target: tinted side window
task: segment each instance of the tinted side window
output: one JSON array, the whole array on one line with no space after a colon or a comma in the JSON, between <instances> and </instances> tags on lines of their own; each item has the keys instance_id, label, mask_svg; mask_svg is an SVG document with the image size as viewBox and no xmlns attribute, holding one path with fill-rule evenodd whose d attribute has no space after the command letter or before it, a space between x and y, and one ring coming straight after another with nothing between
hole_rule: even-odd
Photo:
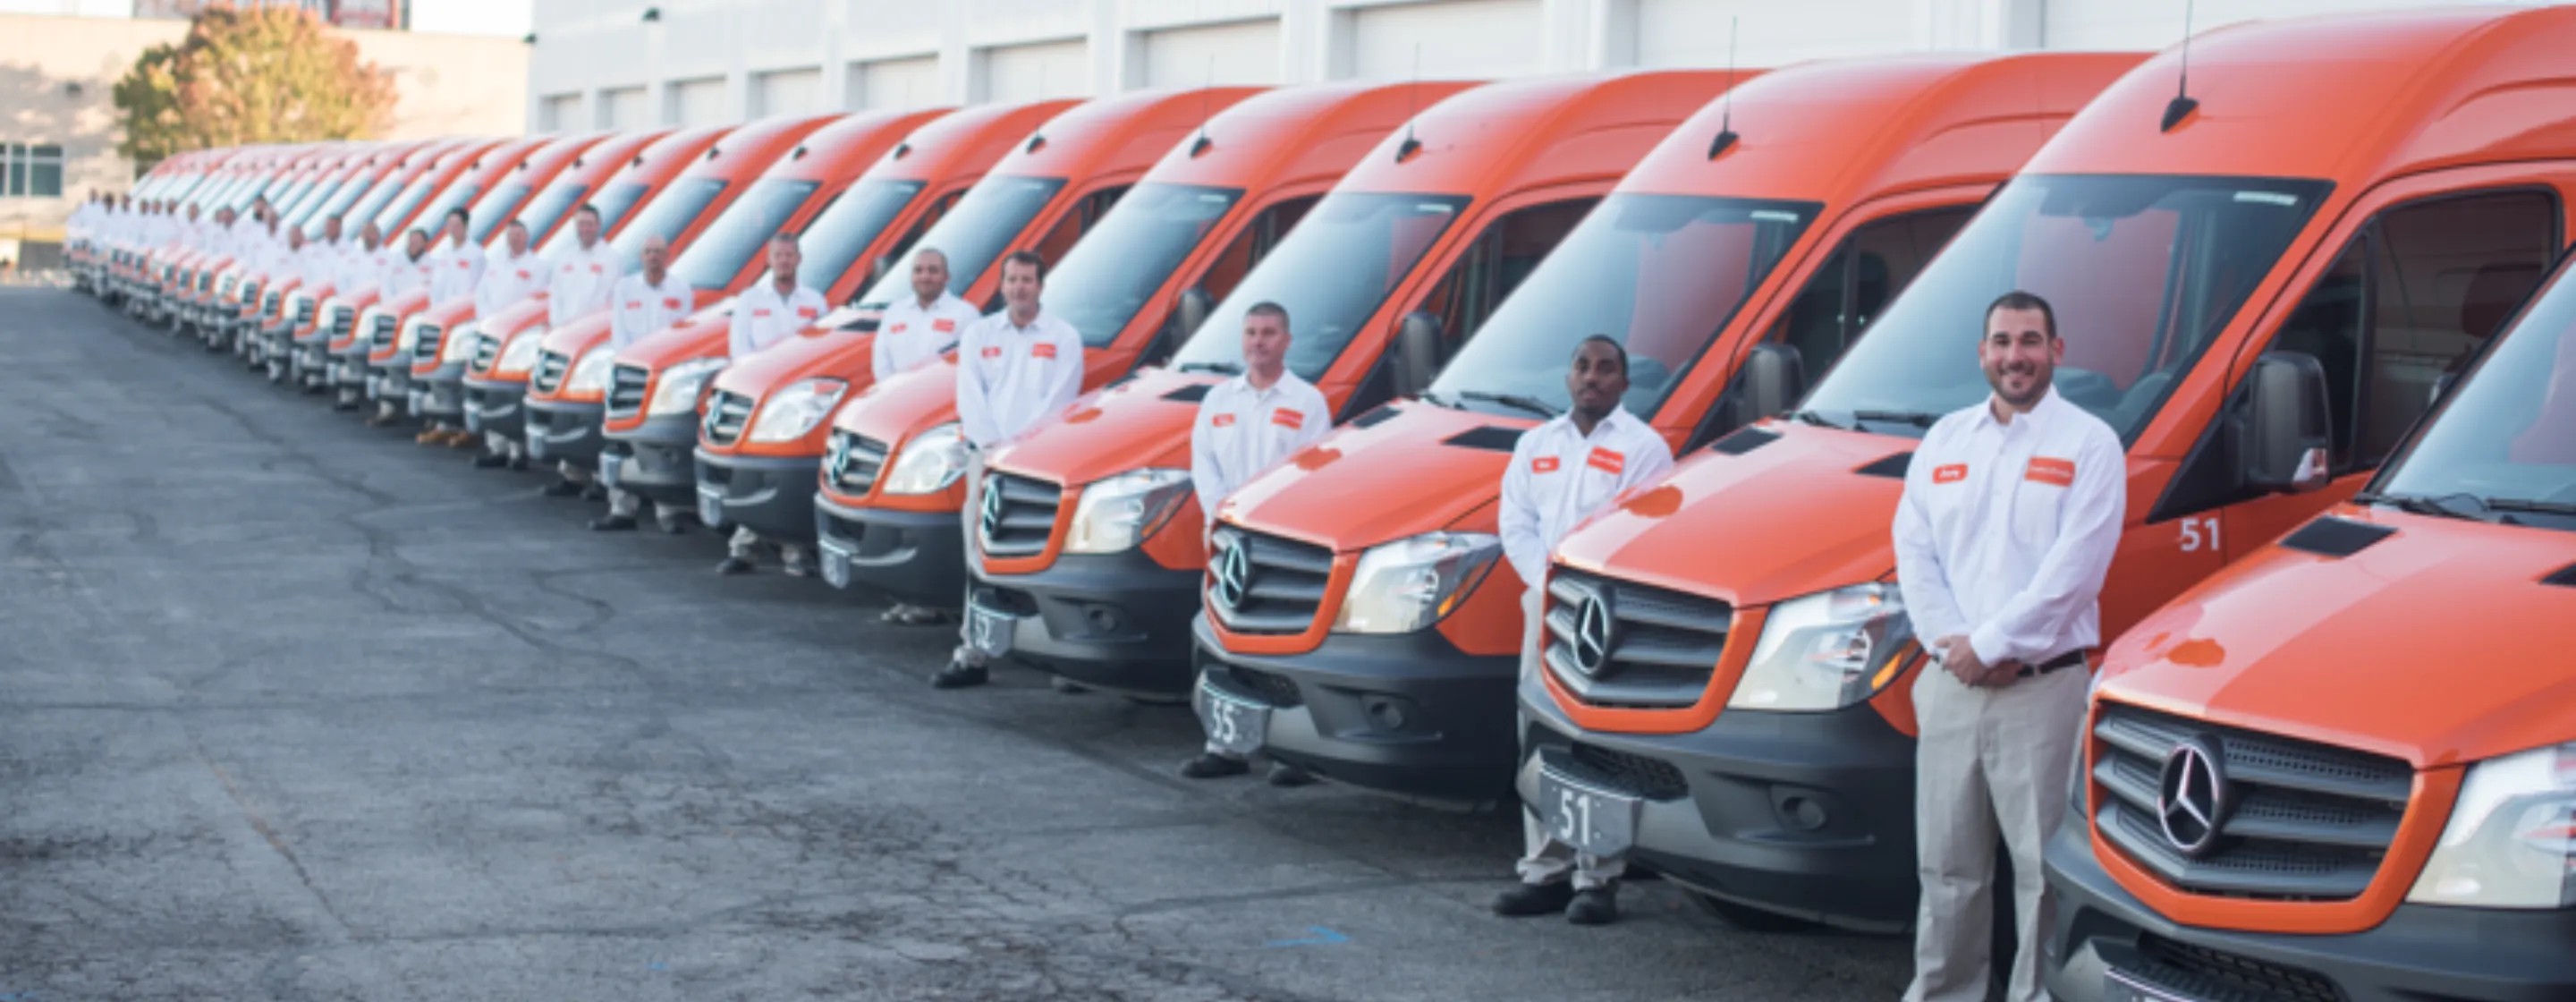
<instances>
[{"instance_id":1,"label":"tinted side window","mask_svg":"<svg viewBox=\"0 0 2576 1002\"><path fill-rule=\"evenodd\" d=\"M1320 194L1284 200L1265 209L1245 226L1210 265L1197 284L1207 293L1211 304L1223 301L1244 278L1320 199Z\"/></svg>"},{"instance_id":2,"label":"tinted side window","mask_svg":"<svg viewBox=\"0 0 2576 1002\"><path fill-rule=\"evenodd\" d=\"M1581 198L1530 206L1510 213L1493 223L1474 241L1424 302L1423 308L1441 317L1446 358L1473 335L1499 304L1575 226L1599 199Z\"/></svg>"},{"instance_id":3,"label":"tinted side window","mask_svg":"<svg viewBox=\"0 0 2576 1002\"><path fill-rule=\"evenodd\" d=\"M2366 363L2358 376L2353 452L2355 464L2369 466L2383 460L2430 403L2439 379L2470 357L2536 287L2549 266L2556 241L2557 200L2547 192L2525 190L2446 199L2388 211L2376 225L2370 275L2371 297Z\"/></svg>"},{"instance_id":4,"label":"tinted side window","mask_svg":"<svg viewBox=\"0 0 2576 1002\"><path fill-rule=\"evenodd\" d=\"M1798 350L1809 381L1819 378L1884 308L1975 213L1975 208L1964 206L1930 210L1880 220L1856 229L1815 273L1767 335Z\"/></svg>"}]
</instances>

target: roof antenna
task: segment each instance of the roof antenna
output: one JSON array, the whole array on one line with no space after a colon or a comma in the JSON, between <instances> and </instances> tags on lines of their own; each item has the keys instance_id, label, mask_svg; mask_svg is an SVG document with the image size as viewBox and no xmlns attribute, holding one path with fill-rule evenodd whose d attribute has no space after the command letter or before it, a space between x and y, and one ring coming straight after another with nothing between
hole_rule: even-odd
<instances>
[{"instance_id":1,"label":"roof antenna","mask_svg":"<svg viewBox=\"0 0 2576 1002\"><path fill-rule=\"evenodd\" d=\"M2161 131L2169 132L2199 108L2199 102L2188 94L2188 71L2193 19L2193 0L2185 0L2186 5L2185 22L2185 35L2182 44L2177 94L2166 106L2161 121Z\"/></svg>"},{"instance_id":2,"label":"roof antenna","mask_svg":"<svg viewBox=\"0 0 2576 1002\"><path fill-rule=\"evenodd\" d=\"M1421 76L1421 43L1417 42L1414 47L1413 73L1408 93L1410 108L1408 114L1405 137L1399 148L1395 159L1399 164L1419 152L1422 146L1414 134L1414 119L1419 115L1419 87Z\"/></svg>"},{"instance_id":3,"label":"roof antenna","mask_svg":"<svg viewBox=\"0 0 2576 1002\"><path fill-rule=\"evenodd\" d=\"M1713 139L1707 155L1713 161L1738 142L1741 137L1731 129L1731 114L1737 70L1737 45L1739 17L1730 15L1729 54L1727 64L1726 90L1722 100L1722 113L1721 130Z\"/></svg>"},{"instance_id":4,"label":"roof antenna","mask_svg":"<svg viewBox=\"0 0 2576 1002\"><path fill-rule=\"evenodd\" d=\"M1213 144L1207 133L1207 126L1210 114L1209 109L1212 91L1216 56L1211 54L1208 59L1208 67L1205 83L1202 89L1201 116L1197 137L1191 144L1189 155L1192 159L1202 156Z\"/></svg>"}]
</instances>

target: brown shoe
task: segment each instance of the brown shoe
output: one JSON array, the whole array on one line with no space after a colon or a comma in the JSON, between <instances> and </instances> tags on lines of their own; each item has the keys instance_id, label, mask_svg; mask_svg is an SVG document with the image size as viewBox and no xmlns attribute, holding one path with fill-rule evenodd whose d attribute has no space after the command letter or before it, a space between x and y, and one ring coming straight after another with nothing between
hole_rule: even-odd
<instances>
[{"instance_id":1,"label":"brown shoe","mask_svg":"<svg viewBox=\"0 0 2576 1002\"><path fill-rule=\"evenodd\" d=\"M461 450L480 448L481 444L477 437L473 433L462 430L452 430L446 433L446 444L449 448Z\"/></svg>"},{"instance_id":2,"label":"brown shoe","mask_svg":"<svg viewBox=\"0 0 2576 1002\"><path fill-rule=\"evenodd\" d=\"M432 428L421 432L416 435L414 440L416 444L427 446L443 443L445 434L442 430Z\"/></svg>"}]
</instances>

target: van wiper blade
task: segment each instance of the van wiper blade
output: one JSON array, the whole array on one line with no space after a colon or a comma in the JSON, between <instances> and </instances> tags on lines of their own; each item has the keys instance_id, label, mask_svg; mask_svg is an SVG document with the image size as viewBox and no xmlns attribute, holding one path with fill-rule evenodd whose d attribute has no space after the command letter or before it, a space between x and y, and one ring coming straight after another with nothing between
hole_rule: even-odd
<instances>
[{"instance_id":1,"label":"van wiper blade","mask_svg":"<svg viewBox=\"0 0 2576 1002\"><path fill-rule=\"evenodd\" d=\"M1240 363L1217 361L1195 361L1178 365L1177 370L1181 372L1203 372L1231 376L1241 375L1245 370Z\"/></svg>"},{"instance_id":2,"label":"van wiper blade","mask_svg":"<svg viewBox=\"0 0 2576 1002\"><path fill-rule=\"evenodd\" d=\"M1860 410L1852 412L1855 420L1894 423L1902 423L1928 429L1938 421L1941 415L1917 411Z\"/></svg>"},{"instance_id":3,"label":"van wiper blade","mask_svg":"<svg viewBox=\"0 0 2576 1002\"><path fill-rule=\"evenodd\" d=\"M1802 409L1788 413L1787 418L1810 425L1841 430L1851 430L1850 428L1827 418L1818 411Z\"/></svg>"},{"instance_id":4,"label":"van wiper blade","mask_svg":"<svg viewBox=\"0 0 2576 1002\"><path fill-rule=\"evenodd\" d=\"M1463 391L1458 394L1461 399L1499 404L1519 409L1549 418L1557 416L1561 411L1547 403L1528 396L1515 394L1501 394L1482 391Z\"/></svg>"},{"instance_id":5,"label":"van wiper blade","mask_svg":"<svg viewBox=\"0 0 2576 1002\"><path fill-rule=\"evenodd\" d=\"M2496 511L2576 516L2576 504L2529 499L2498 497L2480 497L2479 501L2486 507Z\"/></svg>"},{"instance_id":6,"label":"van wiper blade","mask_svg":"<svg viewBox=\"0 0 2576 1002\"><path fill-rule=\"evenodd\" d=\"M2353 502L2368 505L2390 505L2408 513L2485 522L2484 516L2490 507L2486 500L2466 493L2455 493L2437 497L2422 495L2361 492L2352 497ZM2468 508L2454 507L2454 504L2465 504Z\"/></svg>"}]
</instances>

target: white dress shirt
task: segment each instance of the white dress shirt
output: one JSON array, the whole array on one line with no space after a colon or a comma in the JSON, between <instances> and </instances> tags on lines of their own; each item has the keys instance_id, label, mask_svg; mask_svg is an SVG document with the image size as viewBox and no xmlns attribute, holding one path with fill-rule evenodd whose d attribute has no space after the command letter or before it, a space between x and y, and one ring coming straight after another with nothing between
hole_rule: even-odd
<instances>
[{"instance_id":1,"label":"white dress shirt","mask_svg":"<svg viewBox=\"0 0 2576 1002\"><path fill-rule=\"evenodd\" d=\"M2100 643L2098 599L2121 532L2126 500L2125 456L2117 434L2103 421L2064 400L2052 388L2030 412L1999 423L1986 402L1946 415L1930 429L1912 457L1892 530L1900 587L1916 634L1927 647L1940 637L1964 634L1979 660L1990 667L2009 660L2031 665Z\"/></svg>"},{"instance_id":2,"label":"white dress shirt","mask_svg":"<svg viewBox=\"0 0 2576 1002\"><path fill-rule=\"evenodd\" d=\"M1652 427L1616 406L1585 436L1568 412L1523 433L1503 478L1497 518L1506 558L1529 589L1541 587L1551 550L1570 531L1635 487L1661 479L1674 465L1669 446Z\"/></svg>"},{"instance_id":3,"label":"white dress shirt","mask_svg":"<svg viewBox=\"0 0 2576 1002\"><path fill-rule=\"evenodd\" d=\"M1247 376L1238 376L1211 387L1201 404L1191 438L1191 472L1193 488L1205 519L1212 522L1222 499L1253 477L1324 435L1331 427L1329 404L1319 390L1285 369L1268 389L1254 389Z\"/></svg>"},{"instance_id":4,"label":"white dress shirt","mask_svg":"<svg viewBox=\"0 0 2576 1002\"><path fill-rule=\"evenodd\" d=\"M611 351L617 351L676 323L688 315L695 292L689 285L666 272L660 285L651 285L640 271L618 280L611 298Z\"/></svg>"},{"instance_id":5,"label":"white dress shirt","mask_svg":"<svg viewBox=\"0 0 2576 1002\"><path fill-rule=\"evenodd\" d=\"M604 240L586 249L576 242L560 251L549 272L548 327L559 327L581 317L608 307L615 282L627 272L623 260L611 245Z\"/></svg>"},{"instance_id":6,"label":"white dress shirt","mask_svg":"<svg viewBox=\"0 0 2576 1002\"><path fill-rule=\"evenodd\" d=\"M513 256L487 257L481 279L473 290L476 317L490 317L544 288L548 277L546 265L532 250Z\"/></svg>"},{"instance_id":7,"label":"white dress shirt","mask_svg":"<svg viewBox=\"0 0 2576 1002\"><path fill-rule=\"evenodd\" d=\"M871 355L873 378L878 381L931 362L958 343L965 329L981 318L975 308L956 295L945 291L926 309L916 297L903 298L885 310L874 339Z\"/></svg>"},{"instance_id":8,"label":"white dress shirt","mask_svg":"<svg viewBox=\"0 0 2576 1002\"><path fill-rule=\"evenodd\" d=\"M1042 311L1025 328L1013 324L1007 307L968 326L959 343L956 402L962 433L978 449L989 449L1019 437L1065 413L1079 395L1083 374L1083 340L1073 326Z\"/></svg>"},{"instance_id":9,"label":"white dress shirt","mask_svg":"<svg viewBox=\"0 0 2576 1002\"><path fill-rule=\"evenodd\" d=\"M426 288L430 269L432 265L431 256L425 253L417 260L398 250L392 257L392 266L387 273L381 298L388 301L406 294L411 291Z\"/></svg>"},{"instance_id":10,"label":"white dress shirt","mask_svg":"<svg viewBox=\"0 0 2576 1002\"><path fill-rule=\"evenodd\" d=\"M485 269L485 250L471 241L457 241L442 244L430 252L430 302L443 303L472 297Z\"/></svg>"},{"instance_id":11,"label":"white dress shirt","mask_svg":"<svg viewBox=\"0 0 2576 1002\"><path fill-rule=\"evenodd\" d=\"M781 295L772 281L766 277L737 297L730 320L728 347L730 356L739 361L794 336L800 329L818 322L828 307L821 293L799 284L789 293Z\"/></svg>"}]
</instances>

